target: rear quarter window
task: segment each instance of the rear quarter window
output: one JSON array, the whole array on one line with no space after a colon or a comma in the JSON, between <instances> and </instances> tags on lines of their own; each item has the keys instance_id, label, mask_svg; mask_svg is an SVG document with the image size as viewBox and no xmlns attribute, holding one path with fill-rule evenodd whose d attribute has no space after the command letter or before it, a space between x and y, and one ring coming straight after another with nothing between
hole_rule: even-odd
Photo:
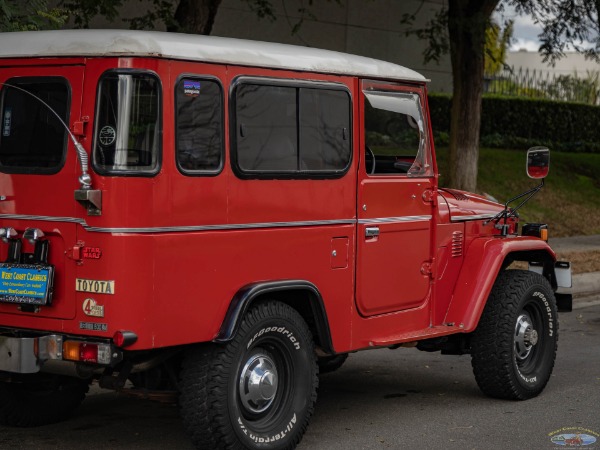
<instances>
[{"instance_id":1,"label":"rear quarter window","mask_svg":"<svg viewBox=\"0 0 600 450\"><path fill-rule=\"evenodd\" d=\"M184 76L177 82L175 91L176 113L176 159L179 170L186 175L216 174L221 170L223 157L223 94L220 84L215 80L192 76Z\"/></svg>"},{"instance_id":2,"label":"rear quarter window","mask_svg":"<svg viewBox=\"0 0 600 450\"><path fill-rule=\"evenodd\" d=\"M95 170L101 174L116 175L155 175L159 170L162 134L161 123L161 85L157 76L152 73L120 70L104 73L99 82L98 90L93 159Z\"/></svg>"},{"instance_id":3,"label":"rear quarter window","mask_svg":"<svg viewBox=\"0 0 600 450\"><path fill-rule=\"evenodd\" d=\"M68 123L70 106L70 88L66 79L59 77L20 77L7 80L2 88L1 103L0 170L7 173L53 174L58 172L64 165L68 137L64 123Z\"/></svg>"}]
</instances>

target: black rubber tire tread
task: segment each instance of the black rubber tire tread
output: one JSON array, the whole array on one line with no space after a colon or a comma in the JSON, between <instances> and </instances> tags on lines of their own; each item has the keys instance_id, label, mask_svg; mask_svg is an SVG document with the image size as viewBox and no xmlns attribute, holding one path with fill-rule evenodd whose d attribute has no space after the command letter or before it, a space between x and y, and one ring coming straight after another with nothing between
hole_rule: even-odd
<instances>
[{"instance_id":1,"label":"black rubber tire tread","mask_svg":"<svg viewBox=\"0 0 600 450\"><path fill-rule=\"evenodd\" d=\"M551 375L555 360L558 338L558 326L556 302L553 292L547 280L539 274L524 270L507 270L499 274L494 285L477 327L472 336L471 343L472 366L478 386L488 396L502 399L523 400L535 397L544 389ZM553 337L543 341L545 345L552 346L551 350L547 348L542 363L545 367L540 374L540 380L532 387L527 386L520 380L514 357L514 334L517 317L531 292L537 289L541 290L547 299L553 318Z\"/></svg>"},{"instance_id":2,"label":"black rubber tire tread","mask_svg":"<svg viewBox=\"0 0 600 450\"><path fill-rule=\"evenodd\" d=\"M89 389L89 381L70 377L56 376L44 384L36 383L12 383L0 382L0 424L17 427L33 427L56 423L67 419L82 402Z\"/></svg>"},{"instance_id":3,"label":"black rubber tire tread","mask_svg":"<svg viewBox=\"0 0 600 450\"><path fill-rule=\"evenodd\" d=\"M270 301L253 306L246 314L235 337L225 345L207 344L191 348L184 357L180 379L180 395L179 402L181 415L184 426L194 445L199 449L216 449L239 450L248 448L238 439L229 415L228 397L230 376L236 376L237 361L236 356L240 347L247 341L253 326L276 317L299 330L299 336L312 357L313 373L312 388L305 416L299 419L294 439L284 446L261 444L261 449L272 449L283 450L295 448L303 436L313 412L317 396L318 378L318 371L312 336L308 327L299 313L289 306L280 302Z\"/></svg>"},{"instance_id":4,"label":"black rubber tire tread","mask_svg":"<svg viewBox=\"0 0 600 450\"><path fill-rule=\"evenodd\" d=\"M338 355L329 356L323 357L318 359L319 373L322 374L333 372L337 370L342 367L342 366L346 361L349 355L347 354L340 354Z\"/></svg>"}]
</instances>

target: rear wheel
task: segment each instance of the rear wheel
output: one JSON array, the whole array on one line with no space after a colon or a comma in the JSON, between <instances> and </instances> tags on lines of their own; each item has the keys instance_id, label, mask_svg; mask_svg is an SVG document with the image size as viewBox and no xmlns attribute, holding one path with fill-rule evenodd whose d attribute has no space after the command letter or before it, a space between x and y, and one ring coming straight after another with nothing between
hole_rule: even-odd
<instances>
[{"instance_id":1,"label":"rear wheel","mask_svg":"<svg viewBox=\"0 0 600 450\"><path fill-rule=\"evenodd\" d=\"M0 423L4 425L23 427L29 427L45 425L59 422L68 418L84 399L89 387L89 381L65 376L46 376L40 377L33 381L4 383L0 381Z\"/></svg>"},{"instance_id":2,"label":"rear wheel","mask_svg":"<svg viewBox=\"0 0 600 450\"><path fill-rule=\"evenodd\" d=\"M235 338L224 346L213 345L191 350L185 356L181 376L181 386L180 405L183 422L197 448L242 449L292 449L298 444L307 426L314 407L318 382L314 345L310 331L301 316L289 306L272 300L252 308L245 317Z\"/></svg>"},{"instance_id":3,"label":"rear wheel","mask_svg":"<svg viewBox=\"0 0 600 450\"><path fill-rule=\"evenodd\" d=\"M508 270L500 274L493 288L477 328L473 334L471 342L472 365L477 383L485 394L498 398L523 400L537 396L545 387L553 370L558 340L558 326L556 302L551 288L547 280L538 274L520 270Z\"/></svg>"}]
</instances>

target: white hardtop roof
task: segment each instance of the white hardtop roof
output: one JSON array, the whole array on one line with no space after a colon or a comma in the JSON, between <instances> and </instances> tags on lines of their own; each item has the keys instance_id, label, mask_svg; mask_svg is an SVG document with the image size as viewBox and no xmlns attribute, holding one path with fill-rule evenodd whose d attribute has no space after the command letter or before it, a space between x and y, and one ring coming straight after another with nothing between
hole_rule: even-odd
<instances>
[{"instance_id":1,"label":"white hardtop roof","mask_svg":"<svg viewBox=\"0 0 600 450\"><path fill-rule=\"evenodd\" d=\"M303 71L422 82L428 81L421 74L396 64L359 56L338 52L291 45L209 36L147 31L115 30L59 30L55 31L41 31L0 33L0 58L43 57L129 57L137 56L158 57L226 64Z\"/></svg>"}]
</instances>

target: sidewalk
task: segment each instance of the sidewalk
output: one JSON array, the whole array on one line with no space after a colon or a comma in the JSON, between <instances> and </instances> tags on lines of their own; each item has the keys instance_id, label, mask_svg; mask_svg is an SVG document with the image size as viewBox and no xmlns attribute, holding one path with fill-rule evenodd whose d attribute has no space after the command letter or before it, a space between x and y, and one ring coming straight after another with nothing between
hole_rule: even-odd
<instances>
[{"instance_id":1,"label":"sidewalk","mask_svg":"<svg viewBox=\"0 0 600 450\"><path fill-rule=\"evenodd\" d=\"M600 272L589 272L573 275L573 286L571 291L573 295L575 304L587 302L593 297L600 297ZM562 253L592 251L600 251L600 235L592 235L590 236L578 236L562 238L554 238L549 241L550 246L558 253Z\"/></svg>"},{"instance_id":2,"label":"sidewalk","mask_svg":"<svg viewBox=\"0 0 600 450\"><path fill-rule=\"evenodd\" d=\"M593 251L600 250L600 235L592 235L590 236L578 236L559 238L551 238L549 241L550 246L557 252L572 252Z\"/></svg>"}]
</instances>

